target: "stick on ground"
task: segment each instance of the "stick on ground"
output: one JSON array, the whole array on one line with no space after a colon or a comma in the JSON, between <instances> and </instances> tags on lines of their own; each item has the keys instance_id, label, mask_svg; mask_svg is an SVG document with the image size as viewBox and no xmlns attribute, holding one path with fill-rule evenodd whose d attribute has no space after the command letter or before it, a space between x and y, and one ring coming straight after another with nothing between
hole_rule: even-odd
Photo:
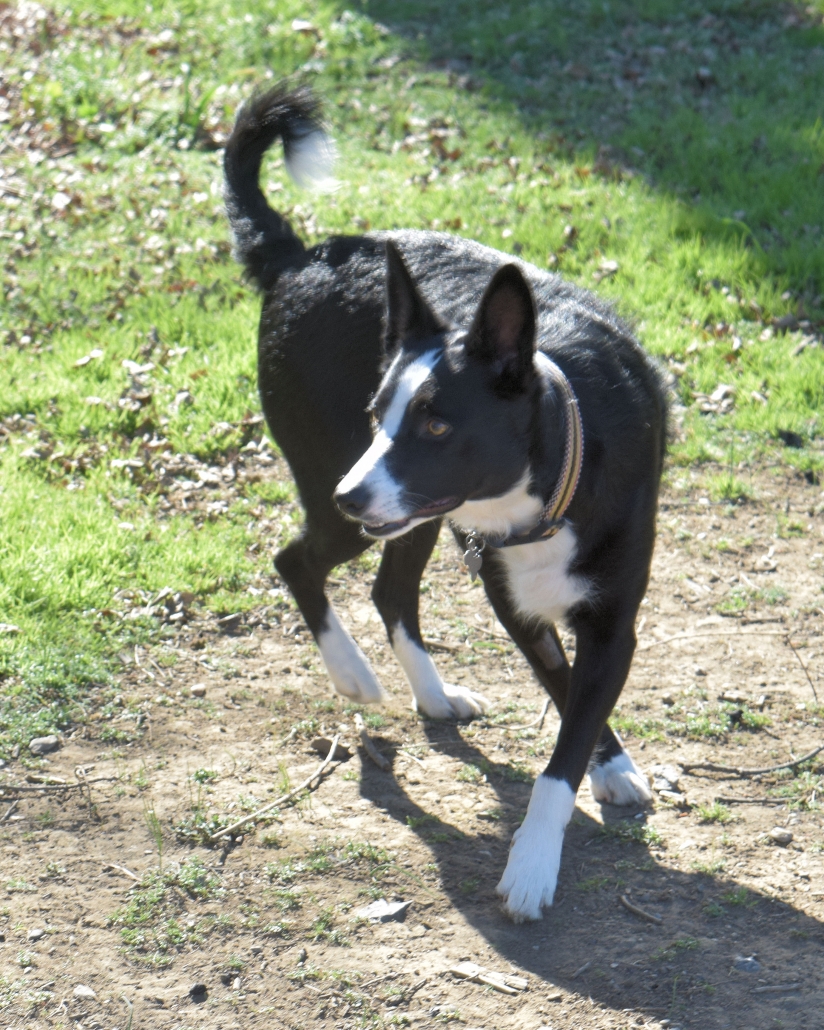
<instances>
[{"instance_id":1,"label":"stick on ground","mask_svg":"<svg viewBox=\"0 0 824 1030\"><path fill-rule=\"evenodd\" d=\"M535 727L541 729L550 705L551 699L547 698L537 718L526 724L513 726L509 725L503 726L504 730L519 731Z\"/></svg>"},{"instance_id":2,"label":"stick on ground","mask_svg":"<svg viewBox=\"0 0 824 1030\"><path fill-rule=\"evenodd\" d=\"M687 772L698 770L710 771L745 777L766 774L796 767L811 759L824 750L824 743L810 752L790 762L780 764L769 767L754 769L721 766L714 763L691 763L679 762L680 766Z\"/></svg>"},{"instance_id":3,"label":"stick on ground","mask_svg":"<svg viewBox=\"0 0 824 1030\"><path fill-rule=\"evenodd\" d=\"M376 765L384 771L388 771L391 767L391 763L378 749L367 733L364 721L360 714L356 713L354 718L356 728L359 734L361 742L368 755Z\"/></svg>"},{"instance_id":4,"label":"stick on ground","mask_svg":"<svg viewBox=\"0 0 824 1030\"><path fill-rule=\"evenodd\" d=\"M648 912L631 902L625 895L621 894L619 900L623 907L633 914L647 921L658 925L662 925L663 921L662 917Z\"/></svg>"},{"instance_id":5,"label":"stick on ground","mask_svg":"<svg viewBox=\"0 0 824 1030\"><path fill-rule=\"evenodd\" d=\"M209 841L215 842L224 837L231 835L236 830L242 826L290 800L309 786L316 778L320 777L335 756L336 749L340 738L340 734L336 734L332 741L328 754L319 767L305 780L298 786L282 797L256 810L235 823L211 835Z\"/></svg>"}]
</instances>

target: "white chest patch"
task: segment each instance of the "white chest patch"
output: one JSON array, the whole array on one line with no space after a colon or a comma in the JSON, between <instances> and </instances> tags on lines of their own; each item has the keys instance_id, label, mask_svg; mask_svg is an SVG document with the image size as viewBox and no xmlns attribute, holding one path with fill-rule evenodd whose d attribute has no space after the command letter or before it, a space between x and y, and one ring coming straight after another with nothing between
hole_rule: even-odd
<instances>
[{"instance_id":1,"label":"white chest patch","mask_svg":"<svg viewBox=\"0 0 824 1030\"><path fill-rule=\"evenodd\" d=\"M553 537L547 540L498 550L497 560L505 567L508 588L513 605L522 617L555 623L562 619L569 609L584 599L590 591L590 583L583 577L568 573L577 548L577 540L573 529L567 524Z\"/></svg>"}]
</instances>

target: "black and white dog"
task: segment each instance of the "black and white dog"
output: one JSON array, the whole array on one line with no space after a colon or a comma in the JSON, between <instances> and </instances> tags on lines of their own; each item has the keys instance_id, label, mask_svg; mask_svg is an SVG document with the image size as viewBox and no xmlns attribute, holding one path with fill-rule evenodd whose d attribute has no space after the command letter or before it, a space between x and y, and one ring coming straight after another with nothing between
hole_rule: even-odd
<instances>
[{"instance_id":1,"label":"black and white dog","mask_svg":"<svg viewBox=\"0 0 824 1030\"><path fill-rule=\"evenodd\" d=\"M278 86L243 106L225 151L226 201L239 259L264 293L259 338L259 390L268 426L292 469L306 515L304 530L274 560L314 636L337 692L361 703L384 697L374 672L324 596L325 581L332 568L357 556L378 539L386 542L372 595L420 712L435 718L470 718L483 713L488 701L469 689L444 683L422 642L418 619L419 583L446 515L472 569L478 570L493 608L563 716L557 743L547 769L538 778L498 889L513 920L537 919L554 897L564 831L587 767L596 800L622 805L649 801L647 782L606 722L629 672L635 645L634 621L648 582L666 432L666 394L656 370L626 326L597 298L537 268L471 241L428 231L381 232L333 237L307 250L284 219L269 207L257 183L262 156L278 137L296 179L326 175L331 145L320 127L316 102L308 91ZM577 636L574 664L570 669L555 627L564 618Z\"/></svg>"}]
</instances>

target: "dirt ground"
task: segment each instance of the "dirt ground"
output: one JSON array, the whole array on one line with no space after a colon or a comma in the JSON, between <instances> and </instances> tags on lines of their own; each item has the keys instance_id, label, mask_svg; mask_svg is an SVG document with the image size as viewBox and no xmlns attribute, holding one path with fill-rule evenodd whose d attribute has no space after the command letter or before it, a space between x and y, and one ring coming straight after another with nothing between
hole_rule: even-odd
<instances>
[{"instance_id":1,"label":"dirt ground","mask_svg":"<svg viewBox=\"0 0 824 1030\"><path fill-rule=\"evenodd\" d=\"M555 905L540 922L516 927L502 915L494 891L535 776L547 761L559 722L554 711L532 728L543 703L542 693L465 573L445 532L427 573L422 601L423 631L447 680L475 685L495 703L486 719L459 725L423 720L409 709L410 694L367 597L378 555L336 574L333 599L392 696L386 706L364 712L372 739L392 765L381 771L358 745L353 708L333 695L314 644L274 579L261 587L261 608L234 621L192 611L167 642L123 656L121 694L45 759L12 762L2 771L7 801L0 806L0 1027L167 1028L347 1028L384 1026L603 1030L635 1026L755 1029L824 1027L824 887L821 756L800 777L775 772L752 778L683 768L691 762L757 768L788 762L824 742L824 716L803 666L824 702L823 504L822 489L769 467L752 478L752 498L733 505L709 501L698 478L675 468L664 491L652 580L638 623L639 647L615 723L644 771L659 762L679 766L681 800L660 797L646 813L600 807L584 783L566 839ZM297 785L321 763L310 740L340 732L353 753L350 761L333 764L315 789L222 846L204 843L208 826L225 825ZM525 979L508 994L449 972L461 960ZM17 793L10 786L48 777L74 781L115 776L85 792ZM404 920L371 924L358 910L376 899L411 901ZM767 836L775 826L792 831L784 846ZM648 921L623 907L620 895L659 921Z\"/></svg>"}]
</instances>

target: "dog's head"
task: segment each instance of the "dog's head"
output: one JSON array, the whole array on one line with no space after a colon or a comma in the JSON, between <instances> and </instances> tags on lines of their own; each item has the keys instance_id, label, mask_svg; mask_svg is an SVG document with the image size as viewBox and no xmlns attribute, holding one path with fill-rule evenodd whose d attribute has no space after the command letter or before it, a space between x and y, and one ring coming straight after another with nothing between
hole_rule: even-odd
<instances>
[{"instance_id":1,"label":"dog's head","mask_svg":"<svg viewBox=\"0 0 824 1030\"><path fill-rule=\"evenodd\" d=\"M333 499L346 516L360 523L369 536L386 539L401 535L419 523L453 511L453 517L468 513L464 505L520 492L519 507L527 519L541 502L526 495L530 428L535 410L535 310L531 291L519 268L511 263L498 270L487 287L469 330L448 328L424 301L394 244L387 243L387 271L386 372L370 406L373 423L373 444L338 485Z\"/></svg>"}]
</instances>

